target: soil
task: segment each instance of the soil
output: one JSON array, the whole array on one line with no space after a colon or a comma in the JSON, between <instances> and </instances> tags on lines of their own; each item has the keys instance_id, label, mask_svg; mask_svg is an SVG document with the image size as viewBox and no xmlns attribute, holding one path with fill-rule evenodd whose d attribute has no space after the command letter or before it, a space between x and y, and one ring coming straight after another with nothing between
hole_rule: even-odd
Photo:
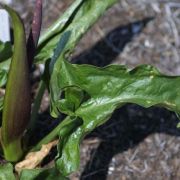
<instances>
[{"instance_id":1,"label":"soil","mask_svg":"<svg viewBox=\"0 0 180 180\"><path fill-rule=\"evenodd\" d=\"M180 179L180 130L176 128L178 120L174 113L162 108L154 108L145 109L136 105L129 104L116 111L107 123L98 128L85 138L81 145L81 162L79 171L71 175L72 180L80 179L83 180L145 180L176 180ZM125 64L130 67L134 67L140 64L151 64L157 67L160 71L169 75L180 75L180 40L179 36L180 30L180 2L175 0L171 1L165 0L155 0L151 1L141 0L121 0L106 13L81 40L72 56L72 61L78 63L87 63L99 66L104 66L112 63L121 64ZM72 1L68 0L56 1L58 0L46 0L44 15L43 29L46 29L64 10ZM14 5L18 10L26 21L26 29L28 29L32 13L33 0L29 0L27 4L20 1L15 1ZM40 115L51 123L51 121L44 111L48 108L48 98L45 94ZM47 126L45 123L43 127Z\"/></svg>"}]
</instances>

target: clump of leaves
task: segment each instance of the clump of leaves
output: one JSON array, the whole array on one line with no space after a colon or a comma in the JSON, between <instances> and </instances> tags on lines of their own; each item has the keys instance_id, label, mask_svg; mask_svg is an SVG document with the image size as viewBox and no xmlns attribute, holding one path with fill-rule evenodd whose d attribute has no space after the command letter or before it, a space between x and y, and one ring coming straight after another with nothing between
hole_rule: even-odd
<instances>
[{"instance_id":1,"label":"clump of leaves","mask_svg":"<svg viewBox=\"0 0 180 180\"><path fill-rule=\"evenodd\" d=\"M35 13L29 37L27 41L22 21L17 12L6 5L1 5L7 11L11 17L14 30L14 45L12 46L9 42L5 43L0 42L0 87L6 87L5 96L1 96L0 101L0 111L2 111L1 139L2 155L8 163L0 166L0 177L3 179L15 179L13 164L23 160L25 156L31 152L31 157L41 149L54 140L59 139L57 146L58 154L55 160L55 167L48 169L29 169L26 167L19 172L19 179L23 180L44 179L65 179L69 174L78 169L79 165L79 146L84 136L94 129L107 121L111 116L115 109L119 108L127 103L134 103L147 108L153 106L161 106L180 114L180 76L167 76L162 74L155 68L149 65L141 65L133 69L129 69L121 65L111 65L101 68L88 65L81 65L73 64L68 61L68 57L82 36L97 20L107 9L117 2L117 0L108 0L104 1L94 0L76 0L69 8L39 39L42 17L42 0L36 0ZM66 115L65 119L45 137L32 147L30 141L34 128L36 124L38 111L43 94L46 87L49 91L50 95L50 101L51 115L57 119L62 113ZM31 104L30 70L33 64L41 63L45 65L45 70L41 80L36 98L31 109Z\"/></svg>"}]
</instances>

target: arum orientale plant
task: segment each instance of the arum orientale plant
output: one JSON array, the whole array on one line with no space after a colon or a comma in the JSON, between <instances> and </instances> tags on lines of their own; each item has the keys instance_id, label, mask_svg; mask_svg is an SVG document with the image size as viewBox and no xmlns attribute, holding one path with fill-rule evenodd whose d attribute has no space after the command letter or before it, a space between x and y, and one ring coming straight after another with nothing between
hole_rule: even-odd
<instances>
[{"instance_id":1,"label":"arum orientale plant","mask_svg":"<svg viewBox=\"0 0 180 180\"><path fill-rule=\"evenodd\" d=\"M80 157L79 146L84 137L94 129L107 121L115 110L128 103L134 103L147 108L153 106L161 106L180 115L180 76L168 76L161 73L155 68L149 65L141 65L133 69L120 65L110 65L102 68L84 64L80 65L69 62L69 57L79 40L107 9L117 2L117 0L108 0L104 1L96 0L75 0L74 2L61 17L40 36L42 16L42 0L36 0L33 21L28 39L26 37L23 23L20 17L16 11L6 5L1 5L9 14L12 21L14 37L14 45L9 42L4 43L0 42L0 87L5 89L5 95L0 97L0 111L2 111L1 138L1 156L8 162L0 166L0 175L1 179L5 179L12 180L17 178L21 180L46 179L66 179L69 174L77 170L79 166ZM50 133L41 139L38 143L33 145L30 141L36 125L38 111L45 89L48 89L50 96L50 113L54 118L58 118L61 114L65 114L65 119L58 124ZM55 166L49 169L22 167L18 173L14 172L14 168L18 162L23 162L27 154L35 152L33 157L42 152L43 146L55 141L56 140L58 154L54 160ZM44 72L41 77L37 94L32 106L30 78L30 70L34 64L44 64L45 68Z\"/></svg>"}]
</instances>

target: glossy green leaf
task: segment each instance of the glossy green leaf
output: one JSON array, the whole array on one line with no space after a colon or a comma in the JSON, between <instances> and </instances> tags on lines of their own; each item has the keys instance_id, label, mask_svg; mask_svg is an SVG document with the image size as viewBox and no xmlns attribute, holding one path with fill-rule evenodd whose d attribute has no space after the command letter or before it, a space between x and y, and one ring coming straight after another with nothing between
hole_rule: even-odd
<instances>
[{"instance_id":1,"label":"glossy green leaf","mask_svg":"<svg viewBox=\"0 0 180 180\"><path fill-rule=\"evenodd\" d=\"M0 87L4 86L7 82L7 78L10 64L11 60L9 58L9 60L1 62L0 65Z\"/></svg>"},{"instance_id":2,"label":"glossy green leaf","mask_svg":"<svg viewBox=\"0 0 180 180\"><path fill-rule=\"evenodd\" d=\"M0 64L0 88L4 86L5 86L5 85L7 82L8 75L9 67L11 61L10 60L6 60L8 61L5 61L1 63ZM3 108L3 103L4 97L0 97L0 112Z\"/></svg>"},{"instance_id":3,"label":"glossy green leaf","mask_svg":"<svg viewBox=\"0 0 180 180\"><path fill-rule=\"evenodd\" d=\"M95 128L108 120L116 108L120 107L126 103L134 103L147 108L155 105L164 107L175 112L180 113L180 77L172 77L161 74L157 69L149 65L142 65L132 70L128 69L124 66L118 65L112 65L102 68L100 68L88 65L80 65L72 64L66 61L64 61L61 55L54 67L50 83L50 87L52 111L52 115L56 117L58 116L60 111L70 116L77 116L83 120L83 125L80 127L66 139L66 144L60 145L62 153L60 157L57 161L57 167L61 170L64 175L67 175L78 168L77 162L79 158L79 144L84 136ZM81 98L81 102L76 100Z\"/></svg>"},{"instance_id":4,"label":"glossy green leaf","mask_svg":"<svg viewBox=\"0 0 180 180\"><path fill-rule=\"evenodd\" d=\"M22 157L23 153L21 142L21 139L24 133L24 131L29 121L30 115L31 106L30 95L30 89L29 72L26 51L26 38L23 24L18 14L14 10L7 6L3 6L7 11L11 17L14 29L14 50L12 59L8 76L8 80L6 88L3 111L3 116L1 133L3 149L6 160L11 161L18 161Z\"/></svg>"},{"instance_id":5,"label":"glossy green leaf","mask_svg":"<svg viewBox=\"0 0 180 180\"><path fill-rule=\"evenodd\" d=\"M8 164L0 165L0 180L16 180L16 179L13 173L13 167L9 162Z\"/></svg>"},{"instance_id":6,"label":"glossy green leaf","mask_svg":"<svg viewBox=\"0 0 180 180\"><path fill-rule=\"evenodd\" d=\"M7 60L12 57L12 46L10 42L6 42L4 43L0 41L0 63L6 60Z\"/></svg>"},{"instance_id":7,"label":"glossy green leaf","mask_svg":"<svg viewBox=\"0 0 180 180\"><path fill-rule=\"evenodd\" d=\"M10 63L10 59L12 56L12 46L10 42L6 42L4 43L0 41L0 87L4 86L6 84L7 80L7 76L9 68Z\"/></svg>"},{"instance_id":8,"label":"glossy green leaf","mask_svg":"<svg viewBox=\"0 0 180 180\"><path fill-rule=\"evenodd\" d=\"M50 168L52 169L40 169L28 170L24 170L22 171L20 176L20 180L68 180L68 178L62 176L59 172L59 171L54 168Z\"/></svg>"},{"instance_id":9,"label":"glossy green leaf","mask_svg":"<svg viewBox=\"0 0 180 180\"><path fill-rule=\"evenodd\" d=\"M96 0L76 0L64 14L64 15L59 18L42 36L40 39L39 47L38 48L38 52L35 58L36 62L38 63L42 63L53 56L54 49L59 40L61 36L65 31L69 31L72 35L70 40L67 45L65 51L72 51L80 39L85 33L99 18L106 10L108 8L118 1L119 0L108 0L104 1Z\"/></svg>"}]
</instances>

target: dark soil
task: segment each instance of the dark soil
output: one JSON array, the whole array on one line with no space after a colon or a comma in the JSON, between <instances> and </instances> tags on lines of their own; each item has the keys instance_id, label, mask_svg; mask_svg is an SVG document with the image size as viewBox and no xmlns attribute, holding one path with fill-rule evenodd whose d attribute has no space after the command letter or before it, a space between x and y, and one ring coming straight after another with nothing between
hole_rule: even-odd
<instances>
[{"instance_id":1,"label":"dark soil","mask_svg":"<svg viewBox=\"0 0 180 180\"><path fill-rule=\"evenodd\" d=\"M180 130L176 128L178 120L174 113L168 111L162 108L151 108L147 109L134 105L129 104L116 111L108 122L94 131L82 142L81 149L81 161L80 170L71 176L72 180L78 179L87 180L145 180L176 180L180 179ZM180 26L180 21L179 17L180 9L180 2L174 0L173 2L157 0L152 1L138 0L123 0L118 3L105 14L83 38L77 47L72 57L72 61L79 63L87 63L99 66L104 66L112 63L125 64L131 68L143 63L148 64L152 64L160 69L160 71L170 75L176 75L180 74L180 44L179 40ZM45 7L44 23L43 28L47 28L58 15L63 12L71 1L47 1ZM24 10L22 11L22 4L15 4L25 19L30 20L33 1L28 0L29 4L23 4ZM48 118L43 112L48 106L48 100L46 95L42 105L42 118Z\"/></svg>"}]
</instances>

